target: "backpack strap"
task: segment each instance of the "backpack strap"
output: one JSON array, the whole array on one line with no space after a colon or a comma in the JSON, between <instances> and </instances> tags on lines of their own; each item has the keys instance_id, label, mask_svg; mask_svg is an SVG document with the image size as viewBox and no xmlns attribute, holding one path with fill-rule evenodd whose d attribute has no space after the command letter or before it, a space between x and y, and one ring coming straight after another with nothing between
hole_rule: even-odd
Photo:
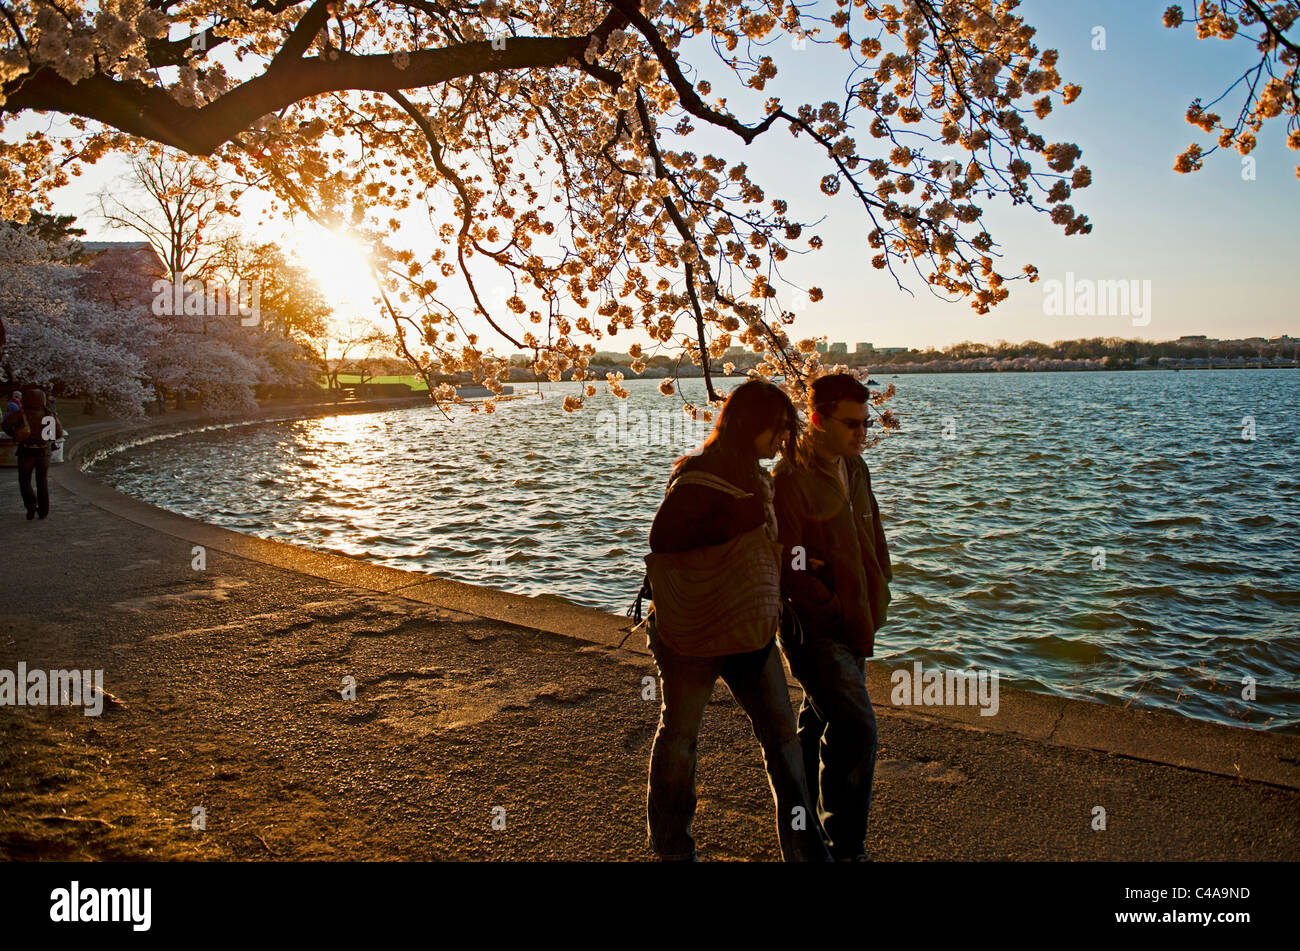
<instances>
[{"instance_id":1,"label":"backpack strap","mask_svg":"<svg viewBox=\"0 0 1300 951\"><path fill-rule=\"evenodd\" d=\"M642 600L650 595L648 573L645 573L641 586L633 603L626 611L626 616L632 618L634 627L639 627L642 621Z\"/></svg>"},{"instance_id":2,"label":"backpack strap","mask_svg":"<svg viewBox=\"0 0 1300 951\"><path fill-rule=\"evenodd\" d=\"M672 489L680 485L699 485L711 488L725 493L735 498L746 498L752 495L718 476L708 473L693 471L689 471L673 479L669 485L666 494L670 493Z\"/></svg>"}]
</instances>

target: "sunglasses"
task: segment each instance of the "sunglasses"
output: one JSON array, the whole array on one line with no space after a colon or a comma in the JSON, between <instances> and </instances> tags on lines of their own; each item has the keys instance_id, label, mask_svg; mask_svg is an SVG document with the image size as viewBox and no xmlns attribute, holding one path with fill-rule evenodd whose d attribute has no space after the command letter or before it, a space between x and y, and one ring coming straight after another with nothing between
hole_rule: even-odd
<instances>
[{"instance_id":1,"label":"sunglasses","mask_svg":"<svg viewBox=\"0 0 1300 951\"><path fill-rule=\"evenodd\" d=\"M867 419L858 420L856 419L844 419L837 417L830 417L852 431L856 431L860 429L864 430L872 425L871 420Z\"/></svg>"}]
</instances>

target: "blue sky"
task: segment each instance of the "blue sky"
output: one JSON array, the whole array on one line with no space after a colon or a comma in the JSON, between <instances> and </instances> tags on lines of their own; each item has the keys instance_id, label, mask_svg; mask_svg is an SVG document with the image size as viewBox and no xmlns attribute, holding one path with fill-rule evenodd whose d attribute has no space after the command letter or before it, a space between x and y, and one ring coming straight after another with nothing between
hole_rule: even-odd
<instances>
[{"instance_id":1,"label":"blue sky","mask_svg":"<svg viewBox=\"0 0 1300 951\"><path fill-rule=\"evenodd\" d=\"M1044 216L1000 202L981 201L991 233L1001 243L1005 275L1033 262L1043 277L1039 283L1015 282L1009 299L981 317L964 302L939 301L915 274L903 279L914 296L899 291L887 273L870 268L864 213L842 192L833 200L821 195L816 185L823 171L813 150L783 133L760 148L761 137L745 157L760 183L790 200L793 208L822 210L829 217L817 230L827 246L785 273L802 284L819 284L827 299L800 312L799 335L826 334L833 341L869 341L878 346L941 346L964 340L1056 340L1100 335L1160 339L1203 333L1217 338L1300 332L1297 223L1300 219L1300 153L1287 149L1282 118L1260 130L1254 181L1243 181L1240 154L1219 150L1196 174L1180 175L1171 169L1176 157L1194 140L1208 150L1215 140L1184 121L1185 110L1195 96L1211 102L1253 61L1253 41L1196 40L1189 27L1169 31L1162 24L1164 2L1026 0L1019 11L1037 30L1036 45L1060 50L1059 73L1085 90L1079 99L1032 126L1050 141L1075 142L1093 173L1093 184L1070 199L1094 226L1091 234L1069 236ZM1129 316L1045 316L1043 287L1048 279L1064 280L1070 270L1077 279L1151 281L1151 322L1135 328ZM804 51L777 50L779 94L786 105L837 98L842 79L832 68L832 59L810 46ZM1236 90L1216 111L1235 114L1241 103ZM1105 50L1093 51L1094 27L1104 27Z\"/></svg>"},{"instance_id":2,"label":"blue sky","mask_svg":"<svg viewBox=\"0 0 1300 951\"><path fill-rule=\"evenodd\" d=\"M828 216L815 230L827 245L785 270L798 284L822 286L827 299L802 310L794 334L887 346L943 346L963 340L1054 340L1090 336L1116 336L1167 339L1188 333L1227 337L1300 333L1297 223L1300 219L1300 153L1286 149L1283 118L1266 122L1256 152L1256 180L1243 181L1240 155L1220 149L1196 175L1179 175L1171 169L1175 158L1193 140L1208 149L1214 138L1187 124L1183 115L1192 98L1215 99L1253 60L1252 41L1197 40L1189 27L1167 31L1160 22L1165 4L1116 0L1025 0L1019 12L1038 29L1036 44L1060 50L1059 73L1084 89L1079 101L1030 126L1049 140L1077 143L1094 181L1070 200L1094 224L1091 235L1067 236L1044 216L1000 202L982 201L989 230L1002 245L1004 274L1017 274L1024 263L1038 265L1042 283L1014 282L1010 299L980 317L966 303L937 300L915 273L904 278L913 296L898 290L888 273L870 268L866 216L844 190L833 200L821 195L816 183L827 170L814 145L774 129L747 148L712 129L690 137L695 151L724 149L731 162L745 161L769 197L784 196L805 220ZM779 94L787 107L842 98L842 59L812 45L798 52L780 40L769 49L782 71L768 91L730 99L743 121L757 121L765 95ZM1128 316L1050 316L1044 312L1044 283L1071 271L1077 279L1151 281L1150 325L1135 327ZM110 181L117 168L106 161L55 196L57 211L77 214L92 238L123 240L124 234L103 229L91 196ZM1236 90L1215 111L1234 115L1242 102ZM1095 27L1105 29L1105 50L1093 50ZM864 130L857 139L867 149L875 143ZM706 66L702 76L716 78L716 67Z\"/></svg>"}]
</instances>

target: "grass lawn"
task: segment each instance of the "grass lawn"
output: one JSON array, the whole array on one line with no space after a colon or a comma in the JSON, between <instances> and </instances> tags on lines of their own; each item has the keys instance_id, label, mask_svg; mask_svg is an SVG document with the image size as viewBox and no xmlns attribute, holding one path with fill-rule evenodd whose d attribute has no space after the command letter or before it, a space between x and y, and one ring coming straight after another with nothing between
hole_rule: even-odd
<instances>
[{"instance_id":1,"label":"grass lawn","mask_svg":"<svg viewBox=\"0 0 1300 951\"><path fill-rule=\"evenodd\" d=\"M89 416L82 413L85 399L77 397L58 400L55 410L61 424L67 429L111 421L116 418L109 415L101 408L97 415Z\"/></svg>"},{"instance_id":2,"label":"grass lawn","mask_svg":"<svg viewBox=\"0 0 1300 951\"><path fill-rule=\"evenodd\" d=\"M413 392L428 390L423 380L416 375L407 375L403 376L382 376L369 378L365 382L369 384L396 383L403 383L411 387ZM338 380L340 384L361 384L360 375L350 374L340 374ZM320 382L322 386L326 386L328 382L327 378L322 377Z\"/></svg>"}]
</instances>

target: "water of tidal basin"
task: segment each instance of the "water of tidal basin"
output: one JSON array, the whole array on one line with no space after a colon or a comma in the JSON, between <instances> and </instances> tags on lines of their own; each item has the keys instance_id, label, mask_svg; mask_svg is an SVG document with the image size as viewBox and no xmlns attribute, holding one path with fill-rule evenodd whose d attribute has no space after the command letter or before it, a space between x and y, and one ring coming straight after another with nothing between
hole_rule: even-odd
<instances>
[{"instance_id":1,"label":"water of tidal basin","mask_svg":"<svg viewBox=\"0 0 1300 951\"><path fill-rule=\"evenodd\" d=\"M907 375L894 379L903 431L867 453L896 570L889 621L877 636L877 657L893 667L974 667L998 670L1002 681L1038 691L1158 708L1212 721L1300 732L1300 548L1296 535L1300 372L1238 371ZM681 398L661 396L654 381L633 381L624 421L615 416L618 398L603 392L575 415L560 408L572 385L547 385L486 415L457 411L454 423L430 407L223 428L138 446L109 457L95 469L107 481L137 498L227 528L518 593L556 596L610 612L623 612L639 587L648 532L671 461L697 434L685 426L647 426L673 420ZM1246 676L1257 681L1255 700L1242 699ZM1246 416L1254 418L1255 439L1242 438Z\"/></svg>"}]
</instances>

